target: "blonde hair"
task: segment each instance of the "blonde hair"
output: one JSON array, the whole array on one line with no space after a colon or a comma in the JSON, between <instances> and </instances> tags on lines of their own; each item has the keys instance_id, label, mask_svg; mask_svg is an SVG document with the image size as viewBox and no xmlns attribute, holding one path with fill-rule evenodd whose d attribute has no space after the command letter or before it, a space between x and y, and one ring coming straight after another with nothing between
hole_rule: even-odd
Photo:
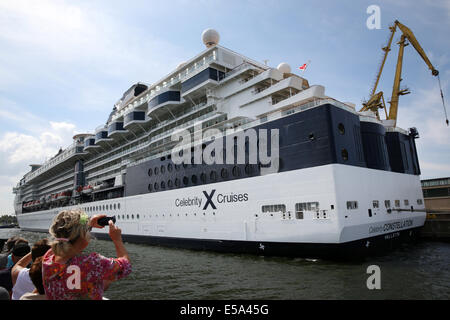
<instances>
[{"instance_id":1,"label":"blonde hair","mask_svg":"<svg viewBox=\"0 0 450 320\"><path fill-rule=\"evenodd\" d=\"M74 210L65 210L60 212L53 220L52 224L49 229L49 233L56 239L51 244L51 248L55 255L62 256L66 255L73 245L80 237L88 241L90 240L90 236L88 220L84 221L81 217L87 214L82 210L76 209Z\"/></svg>"}]
</instances>

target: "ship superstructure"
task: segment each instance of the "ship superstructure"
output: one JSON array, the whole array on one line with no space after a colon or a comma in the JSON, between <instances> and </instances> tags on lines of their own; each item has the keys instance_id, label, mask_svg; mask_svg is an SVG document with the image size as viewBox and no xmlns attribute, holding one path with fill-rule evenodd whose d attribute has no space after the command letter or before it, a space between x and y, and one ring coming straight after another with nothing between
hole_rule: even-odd
<instances>
[{"instance_id":1,"label":"ship superstructure","mask_svg":"<svg viewBox=\"0 0 450 320\"><path fill-rule=\"evenodd\" d=\"M426 219L420 183L420 169L414 140L419 136L414 128L406 131L378 118L373 111L357 112L353 104L340 102L326 95L322 85L310 85L306 79L292 72L286 63L273 68L218 45L217 34L210 31L206 35L205 50L153 84L137 83L129 88L115 104L105 124L97 127L93 133L75 135L73 144L41 165L33 165L15 188L15 208L20 228L46 232L54 216L63 209L82 208L90 215L105 214L116 216L124 237L130 241L194 248L267 254L319 256L323 253L367 252L386 242L413 238ZM253 132L268 133L268 143L273 144L276 136L279 154L271 154L271 161L277 163L275 170L268 170L261 156L263 144L260 136L256 136L256 144L250 143ZM196 151L214 150L214 158L240 146L245 152L245 162L239 162L235 151L231 159L209 163L195 161ZM187 162L174 162L174 148L181 145L172 136L179 131L188 132L192 139L184 152L191 152ZM195 134L216 129L214 139ZM219 142L223 146L221 150L210 148L210 144ZM256 150L256 162L250 161L251 150ZM100 230L98 237L107 236L106 230Z\"/></svg>"}]
</instances>

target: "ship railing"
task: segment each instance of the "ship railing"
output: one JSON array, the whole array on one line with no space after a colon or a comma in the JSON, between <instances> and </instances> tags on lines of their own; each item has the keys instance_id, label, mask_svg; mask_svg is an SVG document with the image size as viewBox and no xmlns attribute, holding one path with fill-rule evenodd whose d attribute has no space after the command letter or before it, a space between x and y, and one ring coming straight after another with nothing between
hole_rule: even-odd
<instances>
[{"instance_id":1,"label":"ship railing","mask_svg":"<svg viewBox=\"0 0 450 320\"><path fill-rule=\"evenodd\" d=\"M155 96L159 94L161 89L177 84L179 82L183 81L187 78L192 76L206 68L207 64L212 61L216 60L216 56L212 53L198 62L195 62L192 66L188 67L181 71L175 76L173 76L170 80L164 81L152 86L138 96L133 99L125 106L118 111L112 118L116 119L124 114L140 105L144 104L150 100Z\"/></svg>"},{"instance_id":2,"label":"ship railing","mask_svg":"<svg viewBox=\"0 0 450 320\"><path fill-rule=\"evenodd\" d=\"M168 130L162 133L156 135L150 138L150 139L135 146L131 147L116 154L114 156L98 162L94 162L92 166L86 166L85 171L89 171L94 169L99 166L119 158L125 155L129 155L137 151L147 147L152 144L153 144L159 140L163 140L165 138L170 137L173 132L187 128L202 120L209 119L214 119L214 117L221 114L216 111L212 111L193 120L187 122L177 127ZM158 146L158 144L155 145Z\"/></svg>"},{"instance_id":3,"label":"ship railing","mask_svg":"<svg viewBox=\"0 0 450 320\"><path fill-rule=\"evenodd\" d=\"M65 160L77 153L82 153L83 151L82 144L81 144L74 142L63 151L61 153L45 163L40 167L26 176L27 180L31 180L39 175L44 172Z\"/></svg>"}]
</instances>

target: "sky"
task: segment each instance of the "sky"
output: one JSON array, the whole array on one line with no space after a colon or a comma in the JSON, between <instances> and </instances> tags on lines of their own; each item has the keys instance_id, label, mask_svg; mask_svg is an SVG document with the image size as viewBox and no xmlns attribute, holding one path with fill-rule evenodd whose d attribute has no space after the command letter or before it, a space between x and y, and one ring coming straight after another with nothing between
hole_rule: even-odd
<instances>
[{"instance_id":1,"label":"sky","mask_svg":"<svg viewBox=\"0 0 450 320\"><path fill-rule=\"evenodd\" d=\"M207 27L219 31L221 45L260 62L267 60L268 66L275 67L282 62L290 64L295 73L302 75L298 67L311 60L303 76L311 83L325 86L327 95L344 102L353 102L359 107L368 96L382 56L381 47L385 45L389 36L389 25L397 19L413 31L435 68L439 70L445 98L450 110L450 0L341 1L229 0L130 1L108 0L0 0L0 215L13 213L13 187L30 168L28 164L41 163L72 143L72 136L77 133L93 132L96 127L105 123L114 104L131 85L139 81L152 84L174 70L180 62L188 60L205 49L200 36ZM446 126L437 78L433 75L411 45L405 48L401 85L410 88L411 94L400 97L397 126L404 128L417 127L421 138L416 140L422 173L421 178L450 177L450 128ZM386 101L390 101L400 34L397 30L378 88L384 92ZM371 4L380 7L380 29L369 29L366 23L372 12L366 13Z\"/></svg>"}]
</instances>

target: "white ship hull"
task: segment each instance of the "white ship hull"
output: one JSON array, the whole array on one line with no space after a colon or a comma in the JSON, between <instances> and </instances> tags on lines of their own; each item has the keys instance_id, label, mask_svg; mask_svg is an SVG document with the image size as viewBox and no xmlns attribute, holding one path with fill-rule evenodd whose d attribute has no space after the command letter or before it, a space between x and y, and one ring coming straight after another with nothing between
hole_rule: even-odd
<instances>
[{"instance_id":1,"label":"white ship hull","mask_svg":"<svg viewBox=\"0 0 450 320\"><path fill-rule=\"evenodd\" d=\"M118 217L116 224L121 228L124 238L133 241L183 246L204 248L205 243L213 244L221 251L226 251L227 242L257 244L261 253L267 252L273 244L282 245L306 244L331 245L358 243L369 249L377 243L369 239L391 240L410 230L415 230L423 226L426 216L424 205L417 205L417 199L422 199L419 176L336 164L322 166L218 183L186 188L159 193L120 198L18 215L18 221L21 229L47 232L53 218L59 211L77 208L85 209L89 215L104 214ZM294 204L303 202L319 202L319 211L304 211L302 220L297 218ZM286 204L286 212L262 212L262 206L272 204ZM347 209L347 201L357 201L358 209ZM94 229L100 238L107 236L108 228L102 230ZM385 200L390 200L393 209L390 214L384 204ZM379 200L379 208L373 208L373 200ZM400 200L400 208L393 207L396 199ZM404 200L408 200L409 205L405 206ZM209 196L213 203L207 203Z\"/></svg>"}]
</instances>

